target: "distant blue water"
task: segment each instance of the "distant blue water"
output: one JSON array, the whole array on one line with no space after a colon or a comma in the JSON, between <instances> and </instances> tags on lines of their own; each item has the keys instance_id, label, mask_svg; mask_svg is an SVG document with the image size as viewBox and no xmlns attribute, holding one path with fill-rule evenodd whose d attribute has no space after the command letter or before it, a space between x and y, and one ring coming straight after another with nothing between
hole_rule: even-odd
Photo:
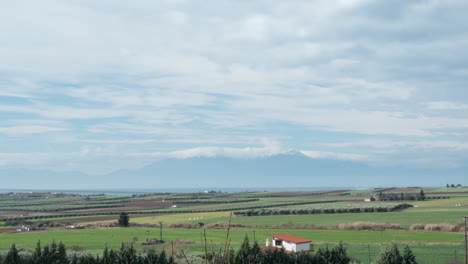
<instances>
[{"instance_id":1,"label":"distant blue water","mask_svg":"<svg viewBox=\"0 0 468 264\"><path fill-rule=\"evenodd\" d=\"M271 187L259 188L255 187L249 188L245 187L245 188L240 187L238 188L232 187L234 188L168 188L146 189L95 189L83 190L39 189L0 189L0 193L8 193L10 192L19 193L42 192L65 193L87 195L99 194L114 195L127 195L147 193L190 193L207 191L226 192L230 193L235 192L244 192L248 191L252 192L265 191L275 192L288 191L307 191L330 190L345 190L354 189L356 188L342 187L344 188L334 187Z\"/></svg>"}]
</instances>

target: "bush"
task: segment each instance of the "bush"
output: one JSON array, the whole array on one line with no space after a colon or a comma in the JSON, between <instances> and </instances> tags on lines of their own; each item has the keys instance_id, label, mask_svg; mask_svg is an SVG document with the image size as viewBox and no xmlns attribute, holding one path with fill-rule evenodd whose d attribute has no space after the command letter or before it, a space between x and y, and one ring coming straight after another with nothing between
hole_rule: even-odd
<instances>
[{"instance_id":1,"label":"bush","mask_svg":"<svg viewBox=\"0 0 468 264\"><path fill-rule=\"evenodd\" d=\"M346 224L346 223L338 225L338 229L343 230L396 230L400 229L400 225L398 224L379 223L367 222L353 222L355 223L350 223Z\"/></svg>"}]
</instances>

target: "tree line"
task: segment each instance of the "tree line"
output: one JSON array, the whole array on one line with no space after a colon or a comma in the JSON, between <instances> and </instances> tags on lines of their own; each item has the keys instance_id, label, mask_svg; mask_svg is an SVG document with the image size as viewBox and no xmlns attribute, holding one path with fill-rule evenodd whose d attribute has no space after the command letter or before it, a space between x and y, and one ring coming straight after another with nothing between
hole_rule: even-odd
<instances>
[{"instance_id":1,"label":"tree line","mask_svg":"<svg viewBox=\"0 0 468 264\"><path fill-rule=\"evenodd\" d=\"M400 194L394 193L387 193L379 192L378 197L379 200L383 200L398 201L402 201L413 200L422 201L426 200L426 196L422 188L419 193L405 193L401 192ZM375 201L375 197L371 197L371 201Z\"/></svg>"}]
</instances>

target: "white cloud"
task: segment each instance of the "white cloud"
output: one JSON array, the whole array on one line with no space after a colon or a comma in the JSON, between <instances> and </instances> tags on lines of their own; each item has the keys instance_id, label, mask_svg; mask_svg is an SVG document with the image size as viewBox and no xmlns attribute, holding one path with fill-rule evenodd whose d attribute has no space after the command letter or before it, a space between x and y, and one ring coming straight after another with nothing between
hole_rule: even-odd
<instances>
[{"instance_id":1,"label":"white cloud","mask_svg":"<svg viewBox=\"0 0 468 264\"><path fill-rule=\"evenodd\" d=\"M368 159L368 157L364 155L355 154L351 153L347 153L327 152L319 151L301 150L303 151L299 151L310 158L319 159L330 159L349 160L360 161Z\"/></svg>"},{"instance_id":2,"label":"white cloud","mask_svg":"<svg viewBox=\"0 0 468 264\"><path fill-rule=\"evenodd\" d=\"M133 153L151 153L144 147L164 145L170 149L185 148L176 155L266 155L271 149L244 147L255 145L258 138L271 137L301 150L314 137L339 137L340 142L357 136L384 142L395 136L401 141L435 141L427 146L448 145L451 136L463 138L467 136L468 118L462 110L467 110L466 70L468 35L464 11L467 6L465 1L424 1L416 3L375 1L371 0L268 2L236 1L212 1L196 5L189 1L140 1L136 4L126 1L79 1L59 2L52 0L33 2L19 0L6 3L0 11L0 31L3 35L0 47L0 96L13 98L1 98L0 107L3 134L20 135L54 132L54 138L69 136L77 141L61 141L65 149L76 148L75 143L94 145L109 144L132 146ZM341 154L326 150L309 155L337 157ZM239 148L212 148L220 145ZM49 144L47 136L39 144ZM346 155L342 158L360 158ZM432 110L455 110L450 112Z\"/></svg>"},{"instance_id":3,"label":"white cloud","mask_svg":"<svg viewBox=\"0 0 468 264\"><path fill-rule=\"evenodd\" d=\"M66 131L70 129L68 129L63 127L41 126L35 126L31 125L29 126L22 126L4 127L0 127L0 133L17 136L33 134L44 133L62 131Z\"/></svg>"},{"instance_id":4,"label":"white cloud","mask_svg":"<svg viewBox=\"0 0 468 264\"><path fill-rule=\"evenodd\" d=\"M340 143L330 143L322 144L331 147L345 148L360 147L367 147L383 149L393 149L397 148L412 149L445 149L460 150L464 150L468 149L468 144L464 141L445 141L435 140L431 141L427 140L414 140L410 141L404 140L369 140L365 141L352 142Z\"/></svg>"}]
</instances>

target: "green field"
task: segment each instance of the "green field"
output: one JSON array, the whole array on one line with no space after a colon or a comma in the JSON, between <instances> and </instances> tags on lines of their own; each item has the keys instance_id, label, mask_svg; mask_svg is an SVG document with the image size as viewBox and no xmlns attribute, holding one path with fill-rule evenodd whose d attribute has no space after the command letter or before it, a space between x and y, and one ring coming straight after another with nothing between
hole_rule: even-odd
<instances>
[{"instance_id":1,"label":"green field","mask_svg":"<svg viewBox=\"0 0 468 264\"><path fill-rule=\"evenodd\" d=\"M234 246L239 245L246 233L253 240L254 232L257 240L263 243L265 239L274 234L288 233L306 238L311 240L315 243L338 243L341 241L352 244L361 243L366 244L395 243L409 243L458 244L463 241L463 233L412 231L363 231L341 230L308 230L286 229L230 229L230 236ZM8 249L11 244L14 243L28 247L34 247L38 239L45 243L49 243L53 241L62 241L67 245L80 245L94 252L98 252L106 244L111 248L118 248L122 242L131 242L134 237L138 237L138 241L145 241L149 231L150 237L159 237L159 228L111 228L109 229L97 229L39 232L32 232L16 234L6 234L0 235L0 250L4 251ZM166 229L163 229L163 239L170 241L174 241L182 239L199 243L203 232L202 229ZM206 230L207 240L216 244L224 244L227 230L221 230Z\"/></svg>"},{"instance_id":2,"label":"green field","mask_svg":"<svg viewBox=\"0 0 468 264\"><path fill-rule=\"evenodd\" d=\"M7 212L1 221L5 228L13 229L25 223L58 223L53 227L43 231L6 234L0 234L0 252L6 252L12 243L33 249L38 239L44 244L62 240L69 248L77 246L92 253L100 253L106 244L111 248L119 248L122 242L129 243L134 242L138 250L145 247L168 248L170 244L154 246L143 246L139 244L147 238L159 238L159 228L140 227L136 228L115 228L101 229L92 227L82 230L64 230L65 223L93 225L97 222L116 222L120 211L130 212L130 223L139 224L163 224L163 240L174 241L176 250L183 249L187 252L198 254L204 251L203 229L183 229L167 228L173 223L189 223L197 227L201 221L205 227L218 223L227 224L230 213L248 208L265 209L281 206L286 211L275 211L275 215L259 216L233 216L231 220L235 228L230 231L231 245L236 249L240 244L245 234L263 244L266 238L274 234L288 233L312 240L315 249L343 241L350 255L367 264L369 257L374 260L383 247L392 243L409 244L421 263L443 263L447 259L452 257L461 260L463 256L463 234L458 232L408 231L410 226L416 224L438 224L457 225L462 223L462 217L468 215L468 195L466 188L426 188L426 196L443 196L447 199L436 199L427 201L392 201L391 204L404 203L415 205L411 208L399 209L393 212L327 213L306 215L300 214L286 214L301 208L363 208L381 206L388 202L377 202L365 203L361 202L371 196L376 197L381 189L367 190L345 190L338 192L300 192L270 193L266 192L244 193L149 194L128 196L81 196L62 194L16 194L0 195L0 203L5 209L18 208L17 212ZM359 222L397 224L399 230L371 231L338 230L339 224L350 224ZM226 229L206 229L206 239L210 249L217 250L225 245ZM29 208L48 213L44 215L34 212L25 214L20 208ZM398 188L393 193L414 192L414 188L405 190ZM69 213L69 209L78 206L87 209ZM151 206L158 203L165 203L161 208ZM392 189L385 189L385 193L392 193ZM246 202L245 198L259 198ZM116 209L112 208L120 203L124 204ZM444 195L430 192L444 192ZM167 208L175 204L177 208Z\"/></svg>"},{"instance_id":3,"label":"green field","mask_svg":"<svg viewBox=\"0 0 468 264\"><path fill-rule=\"evenodd\" d=\"M463 239L462 233L433 232L387 231L365 231L333 230L308 230L286 229L231 229L230 234L231 244L236 250L246 234L253 240L254 236L259 243L263 244L266 238L273 234L288 233L313 240L316 248L330 244L335 244L343 241L347 245L350 255L363 260L367 260L368 246L363 244L370 244L372 257L380 253L381 242L384 246L394 242L410 244L416 254L421 254L421 258L429 256L429 258L436 257L443 259L453 254L455 249L462 253L462 247L460 243ZM109 248L119 248L122 242L131 242L135 237L140 241L144 241L147 237L154 238L159 238L159 229L137 228L116 228L112 229L102 229L24 233L18 234L0 235L0 251L7 251L12 242L32 249L39 239L43 245L55 241L62 241L68 246L78 245L91 253L101 253L103 247L107 244ZM190 245L180 245L176 242L177 248L200 253L204 251L204 244L203 229L163 229L163 239L170 241L185 240L195 242ZM210 247L219 248L224 245L227 230L206 230L206 238ZM160 245L156 248L165 248L169 245ZM433 245L418 245L418 243L425 243ZM142 249L143 245L135 247Z\"/></svg>"},{"instance_id":4,"label":"green field","mask_svg":"<svg viewBox=\"0 0 468 264\"><path fill-rule=\"evenodd\" d=\"M413 224L451 224L455 225L461 223L461 218L467 214L467 209L459 208L453 210L441 209L432 211L425 208L410 208L399 212L375 213L365 213L329 214L303 215L284 215L232 217L232 223L239 224L250 227L275 227L286 226L291 227L295 226L300 227L309 226L322 227L333 227L343 223L364 222L371 222L397 224L406 229ZM227 218L212 218L203 220L206 223L227 222ZM197 221L184 221L186 222L197 223Z\"/></svg>"},{"instance_id":5,"label":"green field","mask_svg":"<svg viewBox=\"0 0 468 264\"><path fill-rule=\"evenodd\" d=\"M165 225L168 223L188 222L192 222L197 225L200 222L204 222L208 221L213 218L218 220L221 219L228 222L229 218L230 212L203 212L201 213L175 214L160 215L141 217L136 217L131 219L131 223L146 224L159 224L160 221ZM92 222L82 222L77 224L82 225L95 224L101 222L110 222L108 221L96 221Z\"/></svg>"}]
</instances>

